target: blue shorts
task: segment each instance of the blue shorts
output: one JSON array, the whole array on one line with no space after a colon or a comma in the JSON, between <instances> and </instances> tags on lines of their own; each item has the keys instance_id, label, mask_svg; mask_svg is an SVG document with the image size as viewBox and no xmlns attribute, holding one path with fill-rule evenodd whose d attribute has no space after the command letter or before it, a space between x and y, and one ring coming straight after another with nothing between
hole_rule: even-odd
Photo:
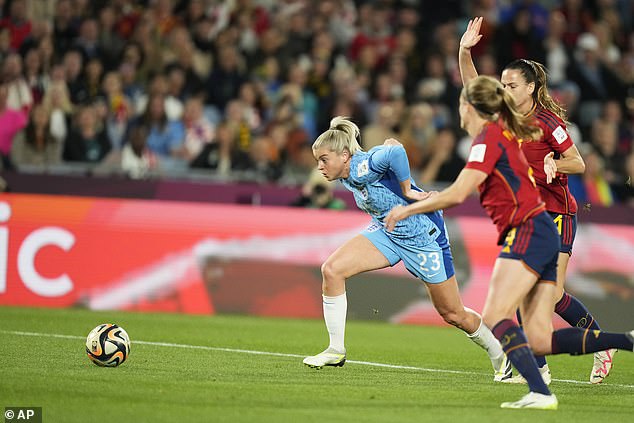
<instances>
[{"instance_id":1,"label":"blue shorts","mask_svg":"<svg viewBox=\"0 0 634 423\"><path fill-rule=\"evenodd\" d=\"M407 270L415 276L425 282L434 284L444 282L455 274L451 251L448 242L444 242L445 246L441 247L437 241L433 241L423 246L414 246L405 244L389 237L380 225L372 224L361 233L370 240L373 244L388 260L391 266L393 266L402 260ZM443 226L441 233L437 239L441 237L445 231Z\"/></svg>"},{"instance_id":2,"label":"blue shorts","mask_svg":"<svg viewBox=\"0 0 634 423\"><path fill-rule=\"evenodd\" d=\"M538 280L557 282L557 263L560 246L560 239L556 227L549 214L543 212L511 229L507 234L499 257L520 260L538 276Z\"/></svg>"},{"instance_id":3,"label":"blue shorts","mask_svg":"<svg viewBox=\"0 0 634 423\"><path fill-rule=\"evenodd\" d=\"M552 212L548 212L556 226L560 237L560 252L572 255L572 247L575 238L577 227L577 215L561 214Z\"/></svg>"}]
</instances>

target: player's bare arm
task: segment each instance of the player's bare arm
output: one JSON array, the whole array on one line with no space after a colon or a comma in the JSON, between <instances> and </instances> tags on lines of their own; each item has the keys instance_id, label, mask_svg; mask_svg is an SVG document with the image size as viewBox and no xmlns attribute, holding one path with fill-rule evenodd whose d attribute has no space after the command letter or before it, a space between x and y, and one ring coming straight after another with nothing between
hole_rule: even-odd
<instances>
[{"instance_id":1,"label":"player's bare arm","mask_svg":"<svg viewBox=\"0 0 634 423\"><path fill-rule=\"evenodd\" d=\"M585 163L577 148L573 145L560 155L560 159L554 159L554 151L544 157L544 169L547 179L547 183L551 183L555 177L557 172L568 174L580 174L585 172Z\"/></svg>"},{"instance_id":2,"label":"player's bare arm","mask_svg":"<svg viewBox=\"0 0 634 423\"><path fill-rule=\"evenodd\" d=\"M433 211L452 207L462 203L487 177L486 173L473 169L463 169L457 178L455 182L446 189L434 195L430 195L424 200L413 203L407 206L398 206L392 209L385 218L384 222L388 231L392 231L396 224L400 221L415 214L427 213Z\"/></svg>"},{"instance_id":3,"label":"player's bare arm","mask_svg":"<svg viewBox=\"0 0 634 423\"><path fill-rule=\"evenodd\" d=\"M467 28L460 41L459 56L459 65L461 77L463 84L478 76L471 54L470 49L478 43L482 37L480 30L483 19L482 17L477 17L469 21Z\"/></svg>"}]
</instances>

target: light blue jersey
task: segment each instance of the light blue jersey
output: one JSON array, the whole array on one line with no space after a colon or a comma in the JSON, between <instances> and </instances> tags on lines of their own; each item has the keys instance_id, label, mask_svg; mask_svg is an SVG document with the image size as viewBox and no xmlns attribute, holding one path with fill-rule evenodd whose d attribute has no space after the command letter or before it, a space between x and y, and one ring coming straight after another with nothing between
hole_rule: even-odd
<instances>
[{"instance_id":1,"label":"light blue jersey","mask_svg":"<svg viewBox=\"0 0 634 423\"><path fill-rule=\"evenodd\" d=\"M388 146L382 145L373 148L368 152L357 151L351 158L349 177L341 180L345 187L353 193L357 206L372 217L373 222L363 233L385 256L392 266L402 260L409 271L419 278L427 282L436 283L444 281L454 274L449 242L441 211L423 214L417 214L398 222L393 231L388 233L385 229L384 220L391 209L398 205L406 205L411 202L403 196L399 182L410 179L409 163L403 146ZM413 182L412 189L422 191Z\"/></svg>"}]
</instances>

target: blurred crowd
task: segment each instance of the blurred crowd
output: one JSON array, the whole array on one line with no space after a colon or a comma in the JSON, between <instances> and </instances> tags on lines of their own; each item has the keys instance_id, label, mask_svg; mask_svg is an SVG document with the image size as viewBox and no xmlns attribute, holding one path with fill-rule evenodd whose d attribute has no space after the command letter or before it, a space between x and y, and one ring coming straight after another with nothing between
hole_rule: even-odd
<instances>
[{"instance_id":1,"label":"blurred crowd","mask_svg":"<svg viewBox=\"0 0 634 423\"><path fill-rule=\"evenodd\" d=\"M571 186L581 204L633 203L634 152L632 146L634 130L634 2L630 0L376 0L372 1L332 0L0 0L0 153L3 168L24 172L45 172L53 168L81 164L97 174L124 174L131 178L166 177L197 172L231 180L243 177L289 185L307 180L315 165L310 146L334 115L350 116L362 130L361 143L366 150L393 136L406 146L415 179L423 185L451 182L462 169L470 142L459 128L457 109L461 83L457 62L459 39L470 17L484 16L483 39L472 51L479 73L498 76L504 65L516 58L531 58L547 65L552 95L568 110L570 131L587 164L586 174L571 178Z\"/></svg>"}]
</instances>

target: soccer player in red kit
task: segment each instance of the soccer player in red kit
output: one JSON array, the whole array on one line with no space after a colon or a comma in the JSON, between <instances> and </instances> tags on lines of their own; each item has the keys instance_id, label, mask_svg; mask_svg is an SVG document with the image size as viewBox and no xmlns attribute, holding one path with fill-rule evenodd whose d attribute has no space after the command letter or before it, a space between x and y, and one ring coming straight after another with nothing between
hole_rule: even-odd
<instances>
[{"instance_id":1,"label":"soccer player in red kit","mask_svg":"<svg viewBox=\"0 0 634 423\"><path fill-rule=\"evenodd\" d=\"M498 80L485 76L478 76L465 84L460 97L461 126L474 138L467 164L452 185L438 194L405 206L398 206L392 209L384 221L388 232L400 221L418 213L427 213L461 204L476 187L480 191L480 202L495 224L499 232L498 244L503 246L495 263L482 316L485 323L490 327L514 366L527 381L530 392L518 401L501 403L502 408L524 408L556 410L559 403L542 378L533 352L540 355L567 353L577 355L614 348L634 350L634 330L625 334L611 333L574 327L552 332L552 299L555 290L559 249L559 236L557 228L546 211L525 156L521 151L519 139L535 139L542 132L535 126L531 126L532 118L517 111L513 97ZM519 306L523 317L523 331L512 319Z\"/></svg>"},{"instance_id":2,"label":"soccer player in red kit","mask_svg":"<svg viewBox=\"0 0 634 423\"><path fill-rule=\"evenodd\" d=\"M598 323L584 305L575 297L564 291L566 271L571 254L577 226L577 204L568 187L568 174L583 173L585 169L585 164L566 129L566 111L554 101L548 92L546 71L542 65L531 60L519 59L508 64L502 72L501 81L507 91L511 93L520 112L535 119L534 123L542 129L543 135L536 141L527 140L522 143L522 149L533 171L533 175L547 210L557 227L561 244L558 259L557 284L553 300L555 312L573 327L589 328L591 330L600 330ZM470 22L460 42L459 63L463 84L478 75L471 57L470 50L481 38L479 32L482 21L481 17ZM601 383L609 373L612 367L613 356L616 350L596 352L589 382L594 384ZM546 383L550 383L551 375L545 358L538 356L537 361ZM518 383L525 382L521 377L505 379L505 382Z\"/></svg>"}]
</instances>

